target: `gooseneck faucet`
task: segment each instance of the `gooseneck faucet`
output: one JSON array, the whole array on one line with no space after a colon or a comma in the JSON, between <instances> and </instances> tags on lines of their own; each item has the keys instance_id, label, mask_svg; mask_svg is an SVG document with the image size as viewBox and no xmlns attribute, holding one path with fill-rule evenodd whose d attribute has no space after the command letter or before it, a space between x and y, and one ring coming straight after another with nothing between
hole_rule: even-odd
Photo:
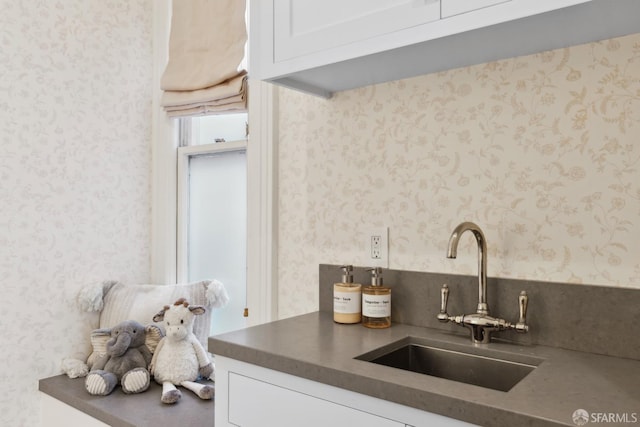
<instances>
[{"instance_id":1,"label":"gooseneck faucet","mask_svg":"<svg viewBox=\"0 0 640 427\"><path fill-rule=\"evenodd\" d=\"M457 248L460 237L465 231L471 231L475 236L478 247L478 303L476 313L467 315L451 316L447 313L447 307L449 291L447 283L442 286L441 295L441 307L440 312L437 316L438 320L445 323L450 322L470 328L472 342L485 344L490 342L492 332L513 329L519 332L524 333L528 331L528 326L526 322L526 314L528 302L528 297L525 291L521 291L518 301L520 315L518 322L514 323L507 322L506 320L489 316L489 308L487 302L487 280L486 276L487 256L487 246L484 234L477 224L470 222L463 222L454 229L450 237L447 252L447 258L457 258Z\"/></svg>"},{"instance_id":2,"label":"gooseneck faucet","mask_svg":"<svg viewBox=\"0 0 640 427\"><path fill-rule=\"evenodd\" d=\"M487 246L484 234L477 224L470 222L463 222L454 229L449 240L447 252L447 258L454 259L457 257L457 249L460 236L466 231L470 231L474 234L478 247L478 300L477 313L488 315L489 311L487 303L487 286L486 282L487 254Z\"/></svg>"}]
</instances>

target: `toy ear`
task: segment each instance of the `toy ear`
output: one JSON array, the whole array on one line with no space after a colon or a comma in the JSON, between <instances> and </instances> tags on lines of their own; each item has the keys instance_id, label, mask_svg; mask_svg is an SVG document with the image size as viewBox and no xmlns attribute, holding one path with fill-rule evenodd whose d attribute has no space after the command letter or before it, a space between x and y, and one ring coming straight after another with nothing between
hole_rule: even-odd
<instances>
[{"instance_id":1,"label":"toy ear","mask_svg":"<svg viewBox=\"0 0 640 427\"><path fill-rule=\"evenodd\" d=\"M195 315L200 315L205 313L206 311L205 307L204 307L200 305L192 305L194 306L189 306L188 309Z\"/></svg>"},{"instance_id":2,"label":"toy ear","mask_svg":"<svg viewBox=\"0 0 640 427\"><path fill-rule=\"evenodd\" d=\"M159 322L164 320L164 315L166 310L170 308L170 307L165 305L163 309L155 315L154 314L153 321L155 322Z\"/></svg>"},{"instance_id":3,"label":"toy ear","mask_svg":"<svg viewBox=\"0 0 640 427\"><path fill-rule=\"evenodd\" d=\"M157 346L159 342L163 337L164 335L161 329L156 325L149 324L145 328L145 344L151 353L154 353Z\"/></svg>"},{"instance_id":4,"label":"toy ear","mask_svg":"<svg viewBox=\"0 0 640 427\"><path fill-rule=\"evenodd\" d=\"M106 346L111 337L110 336L111 329L105 328L93 330L90 337L93 351L89 357L87 361L88 368L91 368L97 359L104 356L106 353Z\"/></svg>"}]
</instances>

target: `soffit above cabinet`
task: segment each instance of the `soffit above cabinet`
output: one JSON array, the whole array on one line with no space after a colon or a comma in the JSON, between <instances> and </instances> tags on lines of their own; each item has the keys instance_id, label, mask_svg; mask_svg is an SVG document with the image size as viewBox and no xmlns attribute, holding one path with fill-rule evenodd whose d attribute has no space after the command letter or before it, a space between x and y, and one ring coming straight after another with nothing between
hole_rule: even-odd
<instances>
[{"instance_id":1,"label":"soffit above cabinet","mask_svg":"<svg viewBox=\"0 0 640 427\"><path fill-rule=\"evenodd\" d=\"M251 0L250 68L252 77L325 97L339 91L441 71L636 33L640 31L640 0L632 0L355 0ZM345 2L353 5L339 13L329 12ZM315 10L312 5L320 3L325 7ZM482 8L464 11L478 6Z\"/></svg>"}]
</instances>

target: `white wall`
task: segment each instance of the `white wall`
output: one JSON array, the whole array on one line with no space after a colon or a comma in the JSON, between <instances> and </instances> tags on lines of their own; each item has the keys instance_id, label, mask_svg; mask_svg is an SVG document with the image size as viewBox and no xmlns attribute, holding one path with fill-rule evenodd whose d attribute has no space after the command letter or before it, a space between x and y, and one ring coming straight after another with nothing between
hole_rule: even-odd
<instances>
[{"instance_id":1,"label":"white wall","mask_svg":"<svg viewBox=\"0 0 640 427\"><path fill-rule=\"evenodd\" d=\"M488 275L492 276L640 288L640 78L640 33L626 37L464 68L343 92L325 100L280 88L279 155L279 312L284 317L317 309L318 263L368 265L365 246L367 230L372 226L389 226L389 267L407 270L477 274L475 245L468 235L455 260L445 259L447 241L455 225L466 220L477 222L484 230L488 241Z\"/></svg>"},{"instance_id":2,"label":"white wall","mask_svg":"<svg viewBox=\"0 0 640 427\"><path fill-rule=\"evenodd\" d=\"M147 282L149 273L150 188L150 138L152 55L152 0L86 0L26 1L0 0L0 174L0 290L3 302L0 317L3 339L0 378L4 388L0 401L1 424L8 426L31 426L39 423L38 379L59 373L62 358L87 350L89 332L97 323L97 317L80 314L74 302L78 289L90 283L111 278L132 282Z\"/></svg>"}]
</instances>

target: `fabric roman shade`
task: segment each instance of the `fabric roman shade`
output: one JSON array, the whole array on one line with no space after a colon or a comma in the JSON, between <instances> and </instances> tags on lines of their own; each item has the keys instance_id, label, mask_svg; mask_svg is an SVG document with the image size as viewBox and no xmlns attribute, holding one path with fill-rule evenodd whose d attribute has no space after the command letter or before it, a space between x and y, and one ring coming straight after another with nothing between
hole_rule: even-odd
<instances>
[{"instance_id":1,"label":"fabric roman shade","mask_svg":"<svg viewBox=\"0 0 640 427\"><path fill-rule=\"evenodd\" d=\"M189 116L246 110L246 98L247 74L245 70L239 70L240 64L244 57L244 49L247 38L245 18L246 0L173 0L168 63L161 79L161 87L163 91L162 104L169 116Z\"/></svg>"}]
</instances>

